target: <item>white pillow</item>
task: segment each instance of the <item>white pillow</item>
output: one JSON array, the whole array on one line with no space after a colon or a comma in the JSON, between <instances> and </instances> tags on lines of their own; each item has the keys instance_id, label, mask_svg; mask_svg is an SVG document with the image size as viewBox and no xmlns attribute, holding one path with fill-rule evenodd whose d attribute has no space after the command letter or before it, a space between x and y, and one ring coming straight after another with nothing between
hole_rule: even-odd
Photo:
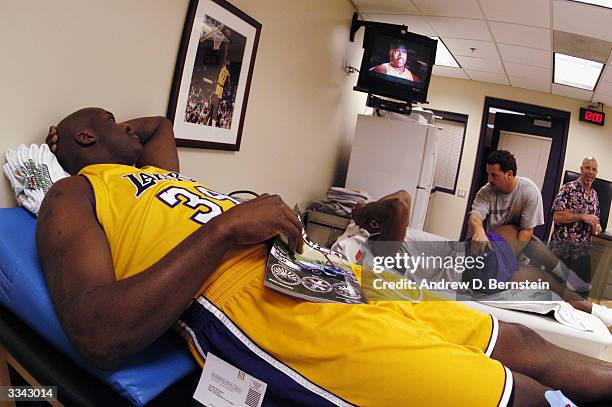
<instances>
[{"instance_id":1,"label":"white pillow","mask_svg":"<svg viewBox=\"0 0 612 407\"><path fill-rule=\"evenodd\" d=\"M33 143L29 148L23 144L15 150L9 149L6 153L6 163L3 167L4 174L6 175L10 182L17 204L24 207L35 215L38 215L39 209L45 195L54 183L63 178L70 176L61 166L54 155L46 144L37 145Z\"/></svg>"}]
</instances>

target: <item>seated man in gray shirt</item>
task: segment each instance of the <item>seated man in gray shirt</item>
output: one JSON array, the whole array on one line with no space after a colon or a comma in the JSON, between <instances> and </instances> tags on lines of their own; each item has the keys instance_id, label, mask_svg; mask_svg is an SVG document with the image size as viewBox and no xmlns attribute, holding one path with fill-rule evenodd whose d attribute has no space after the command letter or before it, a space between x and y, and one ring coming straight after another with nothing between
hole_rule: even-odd
<instances>
[{"instance_id":1,"label":"seated man in gray shirt","mask_svg":"<svg viewBox=\"0 0 612 407\"><path fill-rule=\"evenodd\" d=\"M519 231L517 239L521 249L530 241L535 227L544 224L543 204L540 190L534 182L528 178L516 176L517 170L516 160L510 152L503 150L498 150L491 153L487 159L487 165L488 183L479 190L473 202L469 220L469 228L472 241L473 254L481 255L490 243L485 232L506 224L516 225Z\"/></svg>"}]
</instances>

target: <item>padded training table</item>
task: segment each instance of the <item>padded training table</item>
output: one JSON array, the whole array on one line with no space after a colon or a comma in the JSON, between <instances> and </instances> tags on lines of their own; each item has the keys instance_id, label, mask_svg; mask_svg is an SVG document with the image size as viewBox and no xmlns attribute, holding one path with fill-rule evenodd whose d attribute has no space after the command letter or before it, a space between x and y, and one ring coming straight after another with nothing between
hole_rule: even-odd
<instances>
[{"instance_id":1,"label":"padded training table","mask_svg":"<svg viewBox=\"0 0 612 407\"><path fill-rule=\"evenodd\" d=\"M106 384L94 377L38 335L30 328L7 310L4 306L0 306L0 386L8 386L8 366L10 366L26 380L30 385L57 386L58 402L51 405L80 406L86 407L101 406L109 406L118 407L134 405ZM172 405L183 406L198 405L192 397L200 375L200 370L192 373L170 387L146 406L165 406Z\"/></svg>"}]
</instances>

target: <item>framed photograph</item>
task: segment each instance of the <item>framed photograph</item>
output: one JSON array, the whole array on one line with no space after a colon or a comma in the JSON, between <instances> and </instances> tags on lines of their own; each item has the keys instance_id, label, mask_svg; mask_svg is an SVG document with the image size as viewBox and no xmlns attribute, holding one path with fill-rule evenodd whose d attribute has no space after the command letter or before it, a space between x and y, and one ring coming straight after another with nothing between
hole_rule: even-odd
<instances>
[{"instance_id":1,"label":"framed photograph","mask_svg":"<svg viewBox=\"0 0 612 407\"><path fill-rule=\"evenodd\" d=\"M224 0L190 0L189 7L183 32L176 65L167 115L173 123L177 146L205 148L239 151L245 117L250 86L261 28L261 24Z\"/></svg>"}]
</instances>

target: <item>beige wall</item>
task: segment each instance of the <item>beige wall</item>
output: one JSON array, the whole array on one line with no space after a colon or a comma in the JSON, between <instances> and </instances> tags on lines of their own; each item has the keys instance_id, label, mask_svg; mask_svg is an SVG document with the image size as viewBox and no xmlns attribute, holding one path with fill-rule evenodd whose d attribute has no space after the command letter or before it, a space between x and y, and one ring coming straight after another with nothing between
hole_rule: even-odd
<instances>
[{"instance_id":1,"label":"beige wall","mask_svg":"<svg viewBox=\"0 0 612 407\"><path fill-rule=\"evenodd\" d=\"M577 119L579 108L584 103L576 100L529 90L480 82L438 77L433 77L429 92L429 107L436 109L462 113L469 115L465 142L457 186L457 189L465 189L469 195L481 123L485 96L495 97L549 107L570 112L571 118L564 169L578 171L583 157L593 155L599 159L599 177L612 180L612 146L612 137L611 124L601 127L581 122ZM467 204L467 196L463 198L443 193L435 193L431 202L426 225L427 231L453 238L459 237ZM606 107L606 113L612 116L612 110Z\"/></svg>"},{"instance_id":2,"label":"beige wall","mask_svg":"<svg viewBox=\"0 0 612 407\"><path fill-rule=\"evenodd\" d=\"M0 87L2 94L0 101L0 162L4 163L4 152L23 143L42 142L50 125L57 123L63 116L83 106L101 106L117 113L118 120L140 115L157 115L165 112L179 39L188 1L156 1L155 8L147 1L95 1L61 0L52 2L42 1L30 2L8 1L0 2L0 47L4 59L0 67ZM6 178L2 176L0 182L0 207L13 206L13 201Z\"/></svg>"},{"instance_id":3,"label":"beige wall","mask_svg":"<svg viewBox=\"0 0 612 407\"><path fill-rule=\"evenodd\" d=\"M288 203L304 205L322 196L330 185L341 185L345 177L356 115L365 109L365 95L352 91L357 75L348 76L340 69L344 58L357 67L360 62L362 29L354 45L348 42L348 31L352 10L349 0L317 0L287 3L281 0L232 0L234 4L263 24L240 153L197 149L179 149L183 172L200 179L219 191L243 189L281 193ZM178 46L188 0L114 0L100 1L60 0L53 2L0 2L0 48L4 52L0 70L0 118L0 151L43 140L49 125L54 124L65 115L82 106L101 106L114 111L120 120L137 116L165 114ZM571 99L505 86L434 77L430 91L430 107L469 114L467 135L457 187L469 190L485 95L504 98L570 111L572 116L565 169L577 170L582 156L594 154L600 157L600 177L612 179L611 145L610 124L603 129L578 122L576 116L580 102ZM433 196L427 227L431 232L458 238L467 199L439 193ZM7 180L0 176L0 207L14 205Z\"/></svg>"},{"instance_id":4,"label":"beige wall","mask_svg":"<svg viewBox=\"0 0 612 407\"><path fill-rule=\"evenodd\" d=\"M353 10L349 0L313 0L305 2L274 0L231 0L233 4L263 24L250 95L240 152L226 152L198 149L180 149L182 172L201 180L219 191L243 189L281 193L287 202L302 205L321 197L345 170L343 165L350 151L350 142L360 98L351 90L353 83L341 69L343 57L359 51L359 47L347 47L349 26ZM3 54L0 69L1 100L0 141L1 163L6 149L43 140L49 126L77 108L84 106L102 106L114 112L119 120L145 115L165 115L176 57L188 0L60 0L52 2L0 2L0 48ZM13 200L6 178L0 177L0 207L13 206Z\"/></svg>"}]
</instances>

